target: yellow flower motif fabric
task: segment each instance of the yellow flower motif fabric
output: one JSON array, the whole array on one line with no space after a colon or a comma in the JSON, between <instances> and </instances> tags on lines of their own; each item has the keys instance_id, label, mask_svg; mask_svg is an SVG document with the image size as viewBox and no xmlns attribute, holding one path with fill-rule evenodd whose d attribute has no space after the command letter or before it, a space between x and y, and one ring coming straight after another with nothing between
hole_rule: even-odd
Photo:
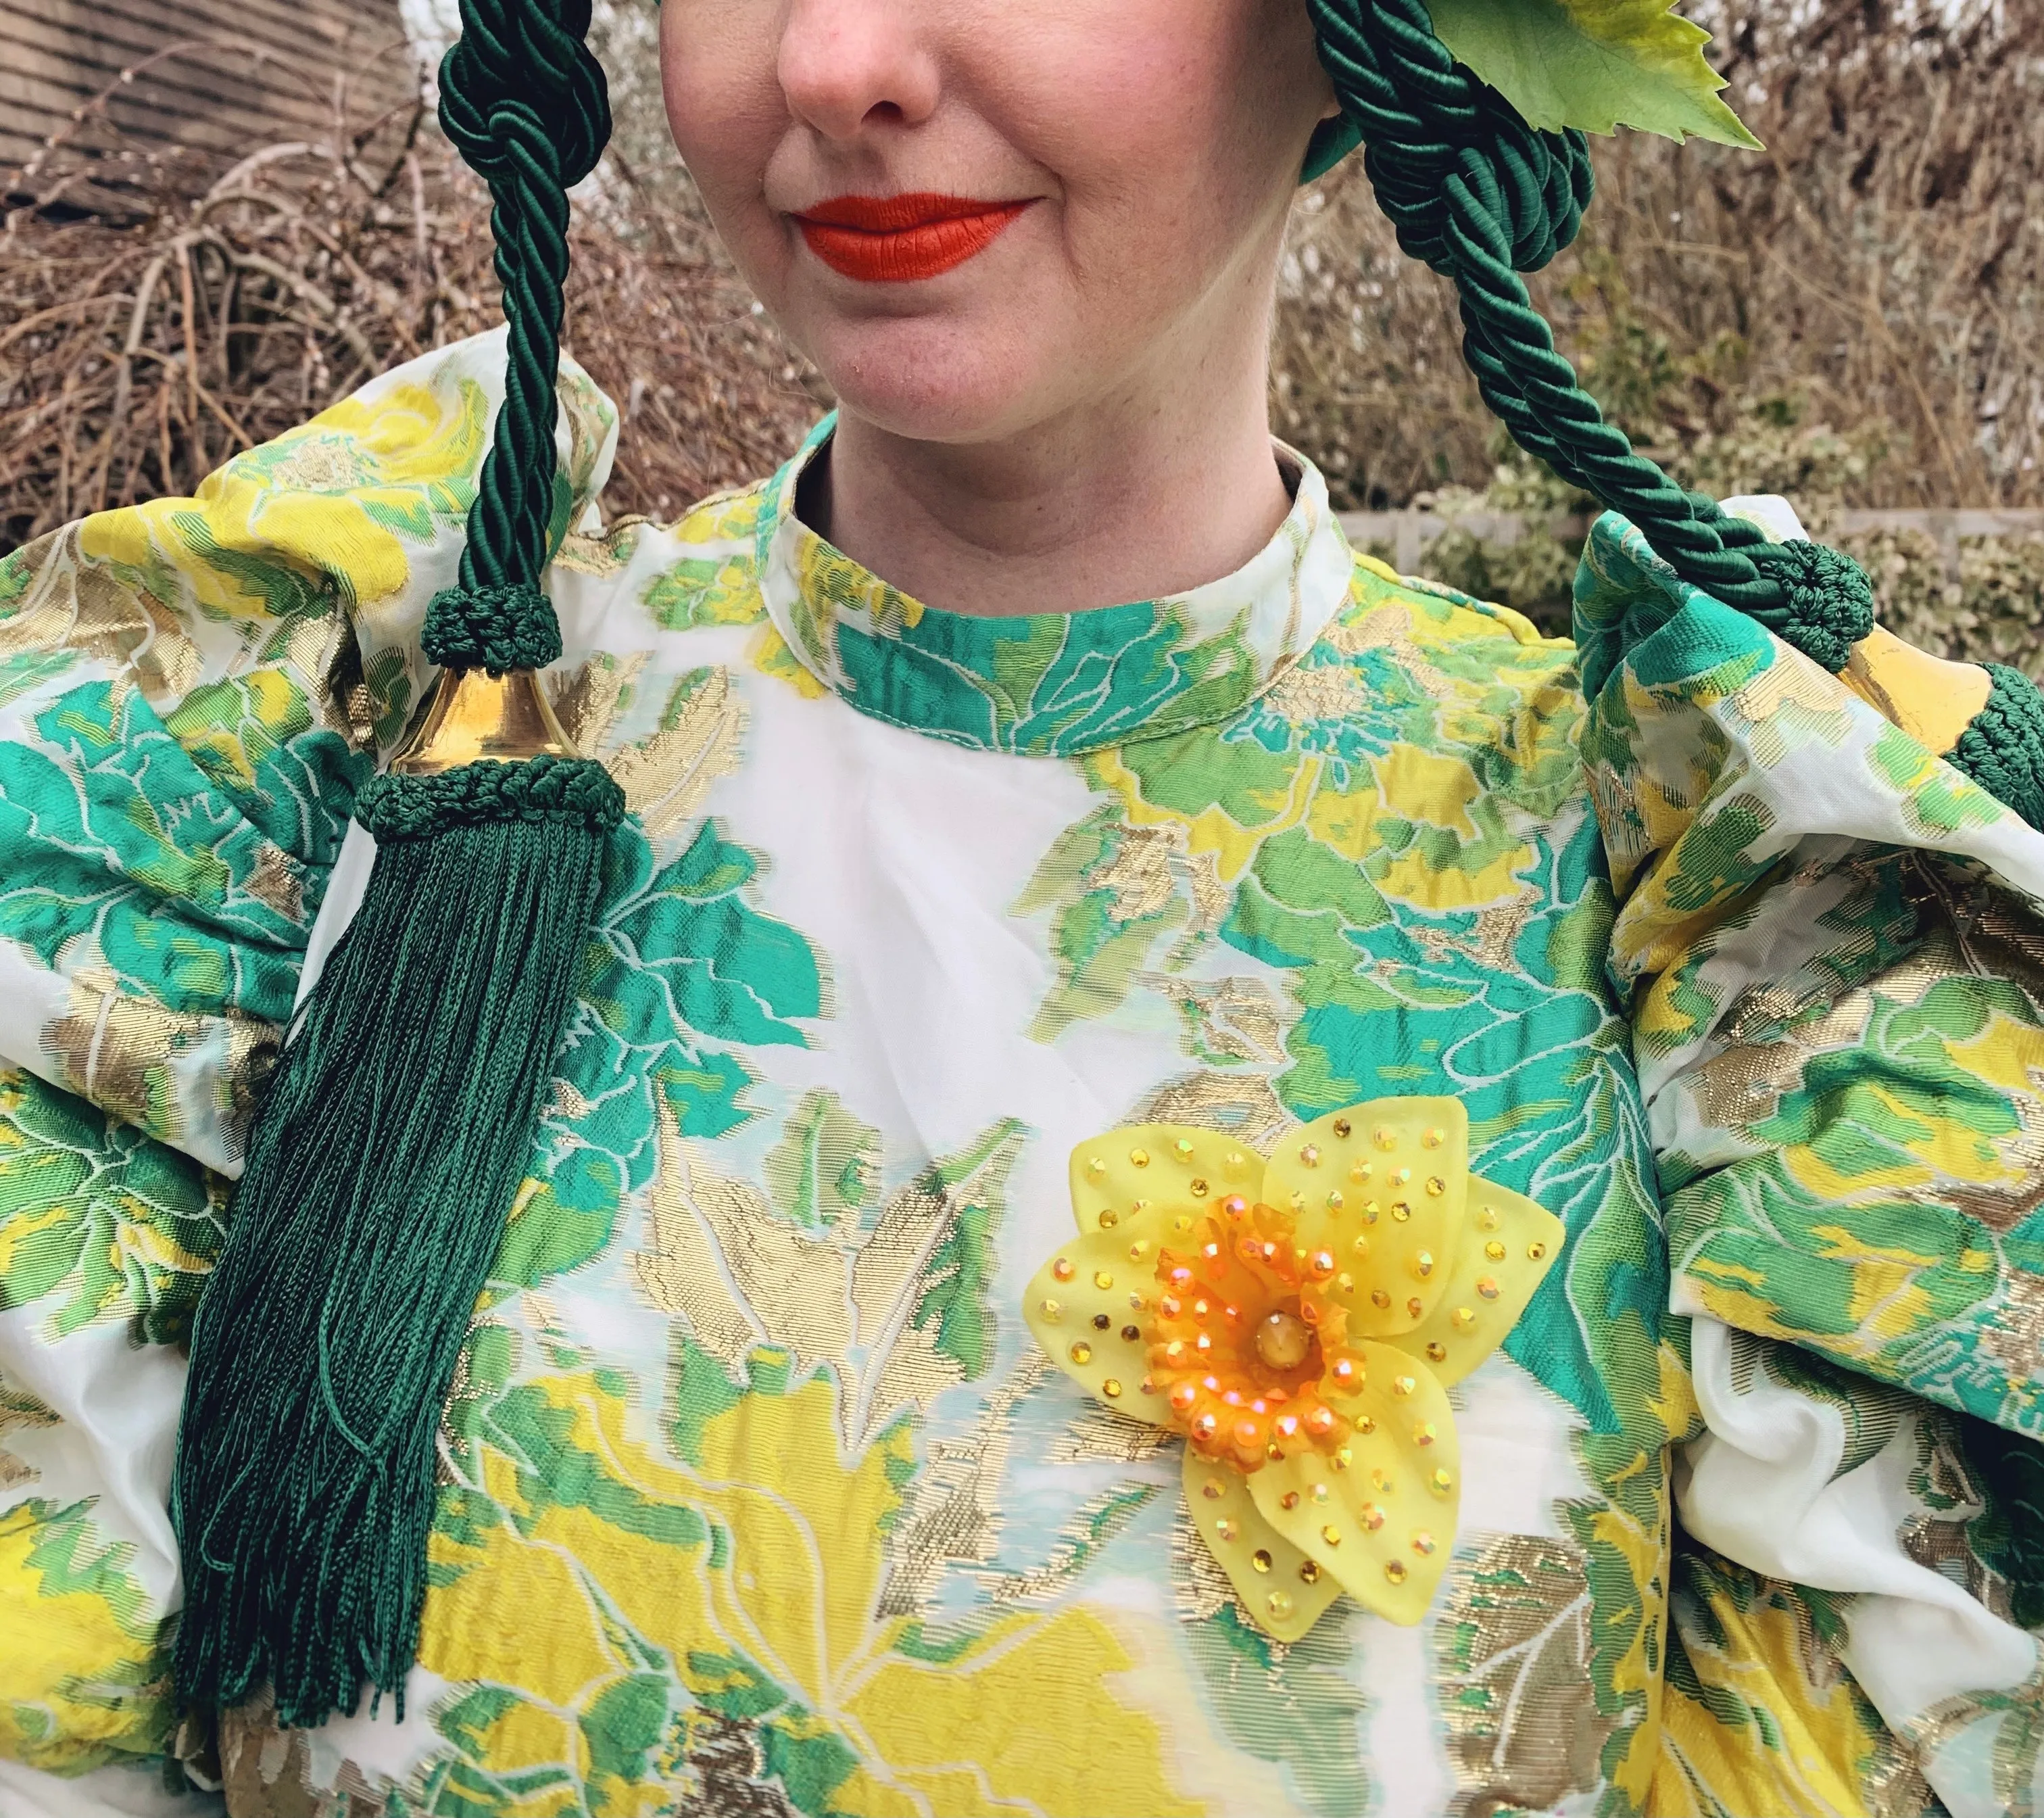
<instances>
[{"instance_id":1,"label":"yellow flower motif fabric","mask_svg":"<svg viewBox=\"0 0 2044 1818\"><path fill-rule=\"evenodd\" d=\"M1447 1390L1497 1348L1560 1254L1565 1228L1528 1198L1469 1174L1467 1112L1457 1099L1413 1097L1360 1104L1302 1126L1268 1162L1224 1132L1162 1124L1119 1129L1074 1150L1070 1172L1078 1235L1037 1273L1024 1303L1029 1328L1058 1367L1109 1406L1183 1436L1185 1498L1197 1533L1228 1576L1252 1621L1281 1641L1306 1635L1339 1593L1407 1626L1424 1616L1454 1547L1460 1492L1460 1455Z\"/></svg>"},{"instance_id":2,"label":"yellow flower motif fabric","mask_svg":"<svg viewBox=\"0 0 2044 1818\"><path fill-rule=\"evenodd\" d=\"M2036 1782L2044 1677L1984 1671L1978 1639L2044 1632L2036 1414L2044 1364L2035 931L2044 847L1871 707L1665 576L1612 521L1593 537L1574 645L1351 552L1308 470L1281 533L1240 574L1174 599L990 623L901 603L800 525L793 464L667 525L592 518L614 430L594 386L567 371L551 589L564 628L555 705L632 799L528 1168L449 1405L422 1658L405 1708L279 1737L259 1705L222 1716L231 1818L302 1818L366 1801L393 1818L1063 1812L1081 1818L1432 1818L1441 1812L1848 1809L2016 1809ZM75 525L0 562L0 1751L11 1774L185 1755L161 1651L179 1596L163 1497L191 1309L228 1218L241 1132L313 948L339 932L352 798L431 678L416 638L427 598L451 576L503 359L495 336L432 353L179 501ZM1800 1549L1845 1501L1857 1509L1853 1597L1808 1589L1846 1556ZM1729 1599L1683 1576L1684 1533L1745 1513L1696 1559L1752 1575ZM1751 1358L1669 1309L1671 1274L1685 1302L1758 1332ZM1756 1448L1789 1419L1826 1442L1768 1466Z\"/></svg>"}]
</instances>

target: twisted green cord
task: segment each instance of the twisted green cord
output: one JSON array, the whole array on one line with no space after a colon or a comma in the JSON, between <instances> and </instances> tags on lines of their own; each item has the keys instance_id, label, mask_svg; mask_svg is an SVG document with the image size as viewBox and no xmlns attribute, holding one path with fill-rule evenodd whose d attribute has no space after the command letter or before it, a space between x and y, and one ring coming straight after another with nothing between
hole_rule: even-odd
<instances>
[{"instance_id":1,"label":"twisted green cord","mask_svg":"<svg viewBox=\"0 0 2044 1818\"><path fill-rule=\"evenodd\" d=\"M1554 342L1520 275L1541 268L1573 239L1593 188L1584 136L1535 132L1501 98L1459 65L1436 34L1424 0L1307 0L1327 67L1346 114L1361 131L1371 183L1405 251L1456 284L1465 330L1465 352L1485 400L1519 443L1569 482L1631 520L1681 577L1800 644L1803 628L1777 552L1761 531L1675 484L1604 417Z\"/></svg>"},{"instance_id":2,"label":"twisted green cord","mask_svg":"<svg viewBox=\"0 0 2044 1818\"><path fill-rule=\"evenodd\" d=\"M489 186L509 336L505 394L471 517L460 578L466 589L535 586L546 564L555 467L556 388L568 263L569 190L594 171L612 130L603 71L586 46L591 0L461 0L463 34L442 62L440 120L451 141Z\"/></svg>"}]
</instances>

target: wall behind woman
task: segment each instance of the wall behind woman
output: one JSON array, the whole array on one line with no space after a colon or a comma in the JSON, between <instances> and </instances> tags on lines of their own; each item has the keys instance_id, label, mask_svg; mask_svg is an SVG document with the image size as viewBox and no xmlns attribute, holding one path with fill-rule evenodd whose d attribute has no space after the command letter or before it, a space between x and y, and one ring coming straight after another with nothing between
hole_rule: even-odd
<instances>
[{"instance_id":1,"label":"wall behind woman","mask_svg":"<svg viewBox=\"0 0 2044 1818\"><path fill-rule=\"evenodd\" d=\"M53 163L49 141L60 140L73 176L63 197L116 209L143 180L150 160L184 152L237 159L251 147L280 138L331 136L338 113L359 129L408 105L418 90L417 70L398 0L0 0L0 180L14 199L41 194Z\"/></svg>"}]
</instances>

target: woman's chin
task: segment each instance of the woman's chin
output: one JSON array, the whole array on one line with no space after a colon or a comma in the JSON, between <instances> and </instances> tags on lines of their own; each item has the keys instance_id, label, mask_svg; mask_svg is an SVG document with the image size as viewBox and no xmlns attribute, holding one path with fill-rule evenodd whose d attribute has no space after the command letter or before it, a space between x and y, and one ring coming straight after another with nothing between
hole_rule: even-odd
<instances>
[{"instance_id":1,"label":"woman's chin","mask_svg":"<svg viewBox=\"0 0 2044 1818\"><path fill-rule=\"evenodd\" d=\"M893 436L936 443L966 444L991 440L1022 432L1070 406L1076 375L1071 359L1045 343L1040 324L912 316L802 325L810 331L801 337L844 409Z\"/></svg>"}]
</instances>

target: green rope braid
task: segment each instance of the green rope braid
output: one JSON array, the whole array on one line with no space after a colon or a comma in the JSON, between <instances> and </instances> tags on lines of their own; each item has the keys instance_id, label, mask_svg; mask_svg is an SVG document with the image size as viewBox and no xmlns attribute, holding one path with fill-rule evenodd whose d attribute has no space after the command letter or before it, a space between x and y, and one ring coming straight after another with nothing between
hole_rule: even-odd
<instances>
[{"instance_id":1,"label":"green rope braid","mask_svg":"<svg viewBox=\"0 0 2044 1818\"><path fill-rule=\"evenodd\" d=\"M1681 578L1747 613L1835 671L1843 664L1840 651L1873 629L1871 590L1846 575L1842 555L1818 569L1708 499L1681 490L1605 419L1554 344L1520 275L1539 269L1573 240L1593 185L1584 136L1538 132L1456 60L1436 35L1425 0L1307 0L1327 67L1346 114L1360 130L1372 186L1404 250L1455 283L1460 301L1466 355L1485 398L1519 444L1565 479L1630 520Z\"/></svg>"},{"instance_id":2,"label":"green rope braid","mask_svg":"<svg viewBox=\"0 0 2044 1818\"><path fill-rule=\"evenodd\" d=\"M252 1137L226 1243L198 1311L171 1503L187 1592L175 1647L178 1689L193 1704L229 1706L272 1685L280 1724L302 1727L355 1708L365 1685L402 1699L424 1610L441 1412L522 1178L602 885L608 838L626 813L619 785L594 761L546 757L375 779L355 807L378 851L364 898L292 1031ZM593 170L609 129L602 74L583 45L590 0L463 0L463 36L443 66L443 118L450 136L489 183L509 333L505 394L471 514L459 583L430 602L423 643L431 660L453 669L535 670L559 659L560 627L540 583L556 492L556 383L567 259L568 187Z\"/></svg>"},{"instance_id":3,"label":"green rope braid","mask_svg":"<svg viewBox=\"0 0 2044 1818\"><path fill-rule=\"evenodd\" d=\"M463 34L442 62L440 119L448 138L489 186L509 343L505 395L470 520L460 576L466 588L536 583L546 563L555 471L556 388L568 260L569 190L593 172L609 138L611 121L604 74L584 42L591 17L590 0L461 0Z\"/></svg>"},{"instance_id":4,"label":"green rope braid","mask_svg":"<svg viewBox=\"0 0 2044 1818\"><path fill-rule=\"evenodd\" d=\"M2024 673L2002 664L1988 664L1992 687L1988 701L1964 732L1947 758L1957 768L2035 827L2044 827L2044 697Z\"/></svg>"}]
</instances>

